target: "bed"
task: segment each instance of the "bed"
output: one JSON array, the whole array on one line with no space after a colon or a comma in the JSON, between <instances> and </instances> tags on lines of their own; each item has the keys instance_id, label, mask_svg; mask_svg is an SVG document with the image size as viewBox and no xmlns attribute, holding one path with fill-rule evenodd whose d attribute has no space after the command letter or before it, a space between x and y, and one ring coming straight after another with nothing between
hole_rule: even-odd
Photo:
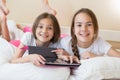
<instances>
[{"instance_id":1,"label":"bed","mask_svg":"<svg viewBox=\"0 0 120 80\"><path fill-rule=\"evenodd\" d=\"M79 70L74 70L74 74L71 75L70 73L70 69L67 67L57 67L45 66L37 67L31 63L9 64L9 61L14 53L15 53L16 47L12 45L6 41L1 38L0 39L0 80L103 80L101 79L107 80L112 79L112 80L116 79L120 79L120 75L119 77L120 71L120 58L110 57L107 56L103 57L99 57L93 58L86 60L81 60L82 65L76 69L78 69ZM120 50L120 42L118 41L113 41L109 40L107 41L111 43L115 49ZM68 34L69 36L69 31L70 29L65 27L63 28L62 26L62 34ZM16 39L19 39L21 37L21 34L17 34L17 36L20 36L20 37ZM14 25L14 23L11 23L11 25ZM15 32L16 35L16 31L12 31ZM16 38L15 36L14 38Z\"/></svg>"}]
</instances>

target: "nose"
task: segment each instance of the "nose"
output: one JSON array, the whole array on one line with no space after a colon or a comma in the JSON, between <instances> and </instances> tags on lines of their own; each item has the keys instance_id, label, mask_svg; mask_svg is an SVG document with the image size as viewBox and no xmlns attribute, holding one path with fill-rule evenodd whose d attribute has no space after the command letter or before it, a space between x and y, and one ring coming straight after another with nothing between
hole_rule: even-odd
<instances>
[{"instance_id":1,"label":"nose","mask_svg":"<svg viewBox=\"0 0 120 80\"><path fill-rule=\"evenodd\" d=\"M82 25L81 29L82 31L86 31L86 25Z\"/></svg>"},{"instance_id":2,"label":"nose","mask_svg":"<svg viewBox=\"0 0 120 80\"><path fill-rule=\"evenodd\" d=\"M42 32L47 32L47 28L43 28Z\"/></svg>"}]
</instances>

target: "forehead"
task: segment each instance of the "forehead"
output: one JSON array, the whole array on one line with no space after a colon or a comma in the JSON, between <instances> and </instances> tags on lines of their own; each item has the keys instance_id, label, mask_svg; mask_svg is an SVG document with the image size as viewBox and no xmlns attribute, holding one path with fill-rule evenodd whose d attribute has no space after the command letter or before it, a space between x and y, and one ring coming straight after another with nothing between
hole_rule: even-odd
<instances>
[{"instance_id":1,"label":"forehead","mask_svg":"<svg viewBox=\"0 0 120 80\"><path fill-rule=\"evenodd\" d=\"M81 13L77 14L75 18L75 22L92 22L92 20L90 16L86 13Z\"/></svg>"},{"instance_id":2,"label":"forehead","mask_svg":"<svg viewBox=\"0 0 120 80\"><path fill-rule=\"evenodd\" d=\"M52 24L53 20L52 22L52 19L48 18L44 18L40 20L39 19L39 24Z\"/></svg>"}]
</instances>

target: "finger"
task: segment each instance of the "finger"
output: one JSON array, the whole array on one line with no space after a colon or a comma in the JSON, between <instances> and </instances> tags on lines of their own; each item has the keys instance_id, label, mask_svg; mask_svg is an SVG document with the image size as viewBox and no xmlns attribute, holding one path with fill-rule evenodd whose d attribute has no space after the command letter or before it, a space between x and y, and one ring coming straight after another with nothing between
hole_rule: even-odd
<instances>
[{"instance_id":1,"label":"finger","mask_svg":"<svg viewBox=\"0 0 120 80\"><path fill-rule=\"evenodd\" d=\"M55 52L57 55L61 54L60 50L53 50L50 52Z\"/></svg>"},{"instance_id":2,"label":"finger","mask_svg":"<svg viewBox=\"0 0 120 80\"><path fill-rule=\"evenodd\" d=\"M52 52L59 52L64 51L62 49L59 49L55 50L50 51Z\"/></svg>"},{"instance_id":3,"label":"finger","mask_svg":"<svg viewBox=\"0 0 120 80\"><path fill-rule=\"evenodd\" d=\"M59 55L58 54L58 58L64 60L65 61L69 61L69 60L67 56Z\"/></svg>"},{"instance_id":4,"label":"finger","mask_svg":"<svg viewBox=\"0 0 120 80\"><path fill-rule=\"evenodd\" d=\"M60 51L60 48L55 49L57 50L53 50L50 52L55 52Z\"/></svg>"},{"instance_id":5,"label":"finger","mask_svg":"<svg viewBox=\"0 0 120 80\"><path fill-rule=\"evenodd\" d=\"M70 63L73 63L73 57L71 56L69 56Z\"/></svg>"},{"instance_id":6,"label":"finger","mask_svg":"<svg viewBox=\"0 0 120 80\"><path fill-rule=\"evenodd\" d=\"M82 59L86 59L89 58L88 55L82 55L81 57Z\"/></svg>"},{"instance_id":7,"label":"finger","mask_svg":"<svg viewBox=\"0 0 120 80\"><path fill-rule=\"evenodd\" d=\"M39 55L39 56L42 60L46 61L46 60L43 56Z\"/></svg>"},{"instance_id":8,"label":"finger","mask_svg":"<svg viewBox=\"0 0 120 80\"><path fill-rule=\"evenodd\" d=\"M65 61L69 61L69 60L68 56L63 56L63 60Z\"/></svg>"},{"instance_id":9,"label":"finger","mask_svg":"<svg viewBox=\"0 0 120 80\"><path fill-rule=\"evenodd\" d=\"M37 66L40 66L41 64L38 60L34 60L33 64Z\"/></svg>"},{"instance_id":10,"label":"finger","mask_svg":"<svg viewBox=\"0 0 120 80\"><path fill-rule=\"evenodd\" d=\"M63 55L63 51L59 50L55 50L51 52L55 52L59 57L59 55Z\"/></svg>"},{"instance_id":11,"label":"finger","mask_svg":"<svg viewBox=\"0 0 120 80\"><path fill-rule=\"evenodd\" d=\"M39 56L38 60L41 64L45 64L45 60L46 61L42 56Z\"/></svg>"},{"instance_id":12,"label":"finger","mask_svg":"<svg viewBox=\"0 0 120 80\"><path fill-rule=\"evenodd\" d=\"M89 59L91 57L86 57L86 59Z\"/></svg>"},{"instance_id":13,"label":"finger","mask_svg":"<svg viewBox=\"0 0 120 80\"><path fill-rule=\"evenodd\" d=\"M75 56L74 55L73 61L78 62L76 63L80 63L80 60Z\"/></svg>"}]
</instances>

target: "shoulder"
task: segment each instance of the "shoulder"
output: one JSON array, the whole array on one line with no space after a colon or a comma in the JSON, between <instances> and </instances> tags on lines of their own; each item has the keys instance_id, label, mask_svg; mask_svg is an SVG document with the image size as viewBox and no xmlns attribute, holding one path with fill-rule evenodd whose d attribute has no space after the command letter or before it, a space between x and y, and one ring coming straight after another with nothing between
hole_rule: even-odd
<instances>
[{"instance_id":1,"label":"shoulder","mask_svg":"<svg viewBox=\"0 0 120 80\"><path fill-rule=\"evenodd\" d=\"M61 47L67 50L69 50L67 49L71 47L71 36L67 36L63 38L60 40Z\"/></svg>"},{"instance_id":2,"label":"shoulder","mask_svg":"<svg viewBox=\"0 0 120 80\"><path fill-rule=\"evenodd\" d=\"M70 42L71 38L71 36L67 36L63 38L61 38L60 42Z\"/></svg>"},{"instance_id":3,"label":"shoulder","mask_svg":"<svg viewBox=\"0 0 120 80\"><path fill-rule=\"evenodd\" d=\"M100 37L97 37L94 42L94 44L105 45L110 45L108 42Z\"/></svg>"},{"instance_id":4,"label":"shoulder","mask_svg":"<svg viewBox=\"0 0 120 80\"><path fill-rule=\"evenodd\" d=\"M26 32L25 34L24 32L23 38L22 36L21 42L26 45L30 44L35 41L35 39L32 33L30 32Z\"/></svg>"},{"instance_id":5,"label":"shoulder","mask_svg":"<svg viewBox=\"0 0 120 80\"><path fill-rule=\"evenodd\" d=\"M58 42L52 43L52 41L49 45L49 47L57 48L61 48L60 40L56 41Z\"/></svg>"},{"instance_id":6,"label":"shoulder","mask_svg":"<svg viewBox=\"0 0 120 80\"><path fill-rule=\"evenodd\" d=\"M107 53L110 49L112 46L111 44L110 44L106 41L100 37L96 38L96 39L93 44L92 46L94 46L96 50L100 51L102 53L108 54Z\"/></svg>"}]
</instances>

